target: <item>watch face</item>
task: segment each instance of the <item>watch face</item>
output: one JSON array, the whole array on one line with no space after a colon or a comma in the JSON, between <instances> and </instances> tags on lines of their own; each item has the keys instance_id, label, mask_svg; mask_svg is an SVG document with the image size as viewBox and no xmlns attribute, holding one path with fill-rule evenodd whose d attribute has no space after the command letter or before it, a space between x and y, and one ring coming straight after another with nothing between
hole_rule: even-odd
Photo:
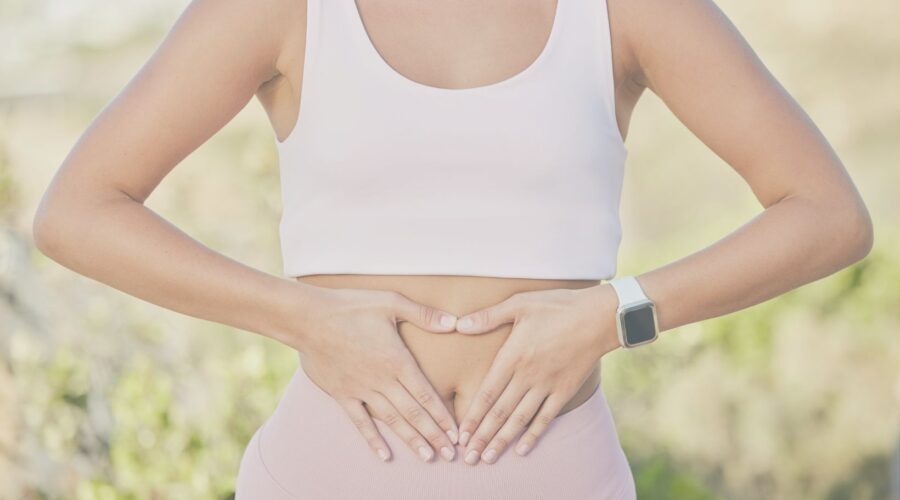
<instances>
[{"instance_id":1,"label":"watch face","mask_svg":"<svg viewBox=\"0 0 900 500\"><path fill-rule=\"evenodd\" d=\"M656 327L654 319L654 315L653 306L648 304L624 312L622 320L625 330L626 341L630 344L637 344L650 341L656 336Z\"/></svg>"}]
</instances>

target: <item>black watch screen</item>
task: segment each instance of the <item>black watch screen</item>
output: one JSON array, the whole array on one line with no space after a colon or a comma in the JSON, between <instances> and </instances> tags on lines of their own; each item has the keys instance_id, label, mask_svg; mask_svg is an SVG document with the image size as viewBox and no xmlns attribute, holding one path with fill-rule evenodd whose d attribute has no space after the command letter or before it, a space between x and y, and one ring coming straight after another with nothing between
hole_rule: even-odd
<instances>
[{"instance_id":1,"label":"black watch screen","mask_svg":"<svg viewBox=\"0 0 900 500\"><path fill-rule=\"evenodd\" d=\"M643 342L647 342L655 338L657 333L653 307L650 303L623 312L622 321L625 331L625 339L628 344L638 344Z\"/></svg>"}]
</instances>

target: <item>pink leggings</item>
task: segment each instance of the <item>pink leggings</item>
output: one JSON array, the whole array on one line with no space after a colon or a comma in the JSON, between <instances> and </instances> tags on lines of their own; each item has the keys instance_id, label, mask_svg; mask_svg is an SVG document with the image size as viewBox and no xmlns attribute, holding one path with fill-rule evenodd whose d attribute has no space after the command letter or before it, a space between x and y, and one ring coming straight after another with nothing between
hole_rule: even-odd
<instances>
[{"instance_id":1,"label":"pink leggings","mask_svg":"<svg viewBox=\"0 0 900 500\"><path fill-rule=\"evenodd\" d=\"M296 371L275 411L253 435L243 454L236 484L236 500L445 499L516 499L619 500L636 498L634 481L628 462L618 439L614 422L601 387L597 388L589 399L577 407L558 416L545 431L529 454L521 458L509 446L492 465L481 461L473 466L462 462L463 447L458 445L456 457L448 463L436 453L430 462L424 462L381 420L374 421L393 453L390 461L382 462L370 448L338 402L307 377L301 366Z\"/></svg>"}]
</instances>

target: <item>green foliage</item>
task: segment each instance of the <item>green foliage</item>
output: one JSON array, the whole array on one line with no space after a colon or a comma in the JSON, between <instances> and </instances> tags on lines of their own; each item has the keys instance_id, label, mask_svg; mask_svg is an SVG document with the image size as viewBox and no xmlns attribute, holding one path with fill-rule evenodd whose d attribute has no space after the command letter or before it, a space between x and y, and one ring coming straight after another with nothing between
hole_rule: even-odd
<instances>
[{"instance_id":1,"label":"green foliage","mask_svg":"<svg viewBox=\"0 0 900 500\"><path fill-rule=\"evenodd\" d=\"M10 167L8 155L4 144L0 141L0 221L11 215L16 207L18 195ZM4 130L0 125L0 134Z\"/></svg>"},{"instance_id":2,"label":"green foliage","mask_svg":"<svg viewBox=\"0 0 900 500\"><path fill-rule=\"evenodd\" d=\"M672 463L668 457L662 456L656 456L644 462L632 463L634 473L638 499L644 498L660 500L715 500L719 498L706 489L700 481Z\"/></svg>"}]
</instances>

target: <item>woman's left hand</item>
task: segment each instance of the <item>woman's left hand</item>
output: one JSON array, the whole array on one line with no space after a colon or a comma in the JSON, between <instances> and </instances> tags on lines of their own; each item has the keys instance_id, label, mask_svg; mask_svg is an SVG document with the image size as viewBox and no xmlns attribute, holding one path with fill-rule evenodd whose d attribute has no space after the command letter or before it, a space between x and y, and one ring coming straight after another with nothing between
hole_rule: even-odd
<instances>
[{"instance_id":1,"label":"woman's left hand","mask_svg":"<svg viewBox=\"0 0 900 500\"><path fill-rule=\"evenodd\" d=\"M468 445L463 456L466 463L475 465L480 457L492 464L516 435L528 425L527 430L518 441L516 452L522 456L533 448L538 438L582 385L603 355L621 346L615 328L615 311L618 299L610 284L605 284L579 289L556 289L519 292L499 303L460 317L457 323L457 331L464 334L479 334L491 331L502 324L512 322L513 328L495 358L460 426L460 445ZM471 324L467 326L466 318L471 318Z\"/></svg>"}]
</instances>

